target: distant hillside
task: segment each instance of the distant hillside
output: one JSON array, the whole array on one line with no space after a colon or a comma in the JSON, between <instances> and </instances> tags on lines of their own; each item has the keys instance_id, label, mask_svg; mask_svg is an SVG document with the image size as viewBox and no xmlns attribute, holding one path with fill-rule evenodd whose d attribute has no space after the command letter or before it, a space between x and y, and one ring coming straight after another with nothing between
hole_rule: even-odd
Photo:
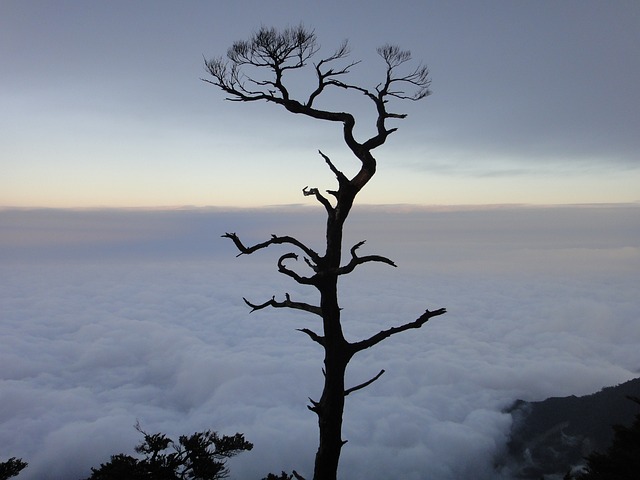
<instances>
[{"instance_id":1,"label":"distant hillside","mask_svg":"<svg viewBox=\"0 0 640 480\"><path fill-rule=\"evenodd\" d=\"M540 402L526 402L518 399L508 411L513 416L513 425L507 454L498 463L513 473L515 478L536 480L561 478L572 465L584 464L583 458L594 450L603 451L608 447L613 437L612 424L630 425L638 411L638 405L625 397L630 396L640 397L640 377L613 387L605 388L596 393L580 397L572 396L560 398L550 398Z\"/></svg>"}]
</instances>

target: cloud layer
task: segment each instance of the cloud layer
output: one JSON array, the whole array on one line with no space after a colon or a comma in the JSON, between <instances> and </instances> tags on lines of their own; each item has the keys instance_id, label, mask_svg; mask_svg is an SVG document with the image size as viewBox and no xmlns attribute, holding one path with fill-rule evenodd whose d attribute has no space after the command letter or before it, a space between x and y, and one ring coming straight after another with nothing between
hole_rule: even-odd
<instances>
[{"instance_id":1,"label":"cloud layer","mask_svg":"<svg viewBox=\"0 0 640 480\"><path fill-rule=\"evenodd\" d=\"M241 296L260 301L289 292L295 299L316 302L314 292L302 289L274 271L278 251L236 258L233 246L218 235L234 230L248 243L262 241L272 233L293 234L320 250L322 212L307 207L257 210L95 211L0 211L1 311L0 447L3 456L19 456L30 462L20 479L78 479L115 452L131 452L139 438L132 426L138 419L146 430L177 435L210 428L225 434L243 432L256 448L230 462L232 478L250 479L287 469L310 474L317 441L316 419L306 408L307 398L320 396L322 352L295 328L317 326L317 320L302 313L268 310L249 314ZM551 395L585 394L639 375L640 368L637 284L640 279L640 209L636 206L430 210L389 208L356 209L346 235L349 244L368 239L361 251L393 257L400 268L368 264L342 280L342 300L347 338L354 340L415 318L426 308L448 307L447 316L435 318L422 329L394 337L353 359L346 383L358 384L385 368L386 374L368 388L347 397L341 476L352 479L393 478L413 479L508 478L508 472L494 472L493 456L503 450L512 419L500 411L518 397L536 401Z\"/></svg>"}]
</instances>

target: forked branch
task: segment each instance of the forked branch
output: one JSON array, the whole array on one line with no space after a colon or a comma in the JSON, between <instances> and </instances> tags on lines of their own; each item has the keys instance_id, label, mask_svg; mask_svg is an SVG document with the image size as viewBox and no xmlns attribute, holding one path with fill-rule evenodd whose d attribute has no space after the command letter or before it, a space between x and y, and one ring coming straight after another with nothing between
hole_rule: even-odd
<instances>
[{"instance_id":1,"label":"forked branch","mask_svg":"<svg viewBox=\"0 0 640 480\"><path fill-rule=\"evenodd\" d=\"M322 156L329 168L335 175L339 185L339 190L327 190L327 192L337 198L338 198L338 191L349 186L349 180L333 163L330 158L318 149L318 153ZM335 214L335 208L327 198L323 195L320 192L317 188L310 188L306 186L302 189L304 196L315 196L318 201L324 206L328 214L331 216Z\"/></svg>"},{"instance_id":2,"label":"forked branch","mask_svg":"<svg viewBox=\"0 0 640 480\"><path fill-rule=\"evenodd\" d=\"M353 271L355 267L361 264L369 262L379 262L387 264L397 268L397 265L391 260L385 257L378 255L372 255L361 257L357 256L356 250L363 245L367 241L362 241L354 245L350 250L352 257L349 263L338 270L338 274L341 275L347 274Z\"/></svg>"},{"instance_id":3,"label":"forked branch","mask_svg":"<svg viewBox=\"0 0 640 480\"><path fill-rule=\"evenodd\" d=\"M379 95L389 96L405 100L419 100L431 94L429 89L430 85L429 70L425 65L418 65L415 69L404 75L397 75L394 70L411 60L411 53L407 50L402 50L397 46L388 44L378 48L377 52L383 59L387 66L387 74L386 81L378 85L376 89ZM412 92L407 92L401 84L407 85L414 89ZM395 89L397 84L399 89Z\"/></svg>"},{"instance_id":4,"label":"forked branch","mask_svg":"<svg viewBox=\"0 0 640 480\"><path fill-rule=\"evenodd\" d=\"M310 188L306 185L302 190L304 196L315 196L318 201L324 206L328 214L333 214L334 208L331 204L328 199L321 194L317 188Z\"/></svg>"},{"instance_id":5,"label":"forked branch","mask_svg":"<svg viewBox=\"0 0 640 480\"><path fill-rule=\"evenodd\" d=\"M278 271L292 278L300 284L309 285L314 285L315 283L314 279L315 275L312 277L304 277L298 274L285 266L284 261L288 259L293 259L297 261L298 257L295 253L286 253L280 257L277 264L278 266Z\"/></svg>"},{"instance_id":6,"label":"forked branch","mask_svg":"<svg viewBox=\"0 0 640 480\"><path fill-rule=\"evenodd\" d=\"M326 86L336 84L335 78L341 75L348 74L350 68L361 62L357 61L352 62L343 67L323 69L330 63L345 58L349 55L349 48L348 41L345 40L332 56L330 56L319 61L315 66L317 81L317 88L310 94L305 106L311 107L315 99L322 93Z\"/></svg>"}]
</instances>

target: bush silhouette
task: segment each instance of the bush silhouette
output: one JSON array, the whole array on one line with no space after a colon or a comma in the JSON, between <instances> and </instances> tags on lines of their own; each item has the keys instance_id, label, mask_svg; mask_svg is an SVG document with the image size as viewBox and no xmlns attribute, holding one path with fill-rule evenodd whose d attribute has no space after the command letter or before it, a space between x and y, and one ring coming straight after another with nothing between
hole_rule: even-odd
<instances>
[{"instance_id":1,"label":"bush silhouette","mask_svg":"<svg viewBox=\"0 0 640 480\"><path fill-rule=\"evenodd\" d=\"M124 454L112 455L110 461L92 469L92 474L85 480L216 480L228 477L229 470L226 466L226 459L253 448L253 445L245 440L243 434L237 433L232 436L219 436L216 432L209 430L195 433L189 436L180 436L177 443L163 433L147 434L136 424L136 428L145 438L134 450L144 458L137 458Z\"/></svg>"}]
</instances>

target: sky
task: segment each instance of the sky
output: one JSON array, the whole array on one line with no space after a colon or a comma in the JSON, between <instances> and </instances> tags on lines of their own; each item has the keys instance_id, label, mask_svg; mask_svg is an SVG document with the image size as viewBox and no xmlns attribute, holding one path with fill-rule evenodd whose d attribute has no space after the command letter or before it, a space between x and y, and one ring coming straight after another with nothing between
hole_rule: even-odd
<instances>
[{"instance_id":1,"label":"sky","mask_svg":"<svg viewBox=\"0 0 640 480\"><path fill-rule=\"evenodd\" d=\"M109 2L8 0L0 2L0 155L0 206L30 207L258 206L314 202L300 194L305 185L334 189L334 179L316 152L320 148L348 173L358 166L342 145L339 127L292 116L274 106L226 102L222 93L200 79L206 76L202 59L222 56L234 41L246 38L262 25L283 28L301 23L316 31L322 54L330 54L343 39L350 39L352 59L363 61L353 68L353 82L372 88L380 81L380 62L374 48L389 42L410 50L416 62L425 62L431 72L433 94L424 101L394 104L393 109L409 114L383 148L376 150L380 171L360 197L361 203L441 205L520 203L529 204L622 203L639 202L640 168L640 96L636 90L640 75L640 4L635 1L440 2L414 1L283 1L113 1ZM365 137L373 119L370 108L359 99L344 99L343 110L356 112Z\"/></svg>"},{"instance_id":2,"label":"sky","mask_svg":"<svg viewBox=\"0 0 640 480\"><path fill-rule=\"evenodd\" d=\"M235 230L247 244L264 241L273 233L293 235L319 251L324 215L320 208L288 207L247 209L213 208L155 209L3 209L0 218L0 461L15 455L29 462L19 480L77 480L117 452L131 454L140 437L133 427L137 420L147 432L163 432L172 437L212 428L222 434L244 433L255 448L230 462L232 479L246 480L295 469L309 479L317 443L317 419L305 406L321 391L321 348L295 329L317 327L317 318L303 312L267 309L251 314L241 297L257 303L289 293L294 300L318 303L317 294L277 273L277 258L286 251L276 248L237 258L235 247L220 234ZM361 384L383 369L387 372L375 383L346 397L341 479L513 480L508 468L493 468L508 441L512 418L502 411L518 398L534 401L549 397L587 394L640 376L639 349L640 209L639 205L445 207L357 206L344 233L346 247L366 239L359 253L385 255L399 265L365 264L340 281L340 299L346 337L353 342L416 318L426 309L447 308L447 314L431 319L423 328L397 335L352 359L346 378L347 386ZM303 273L304 263L290 266Z\"/></svg>"}]
</instances>

